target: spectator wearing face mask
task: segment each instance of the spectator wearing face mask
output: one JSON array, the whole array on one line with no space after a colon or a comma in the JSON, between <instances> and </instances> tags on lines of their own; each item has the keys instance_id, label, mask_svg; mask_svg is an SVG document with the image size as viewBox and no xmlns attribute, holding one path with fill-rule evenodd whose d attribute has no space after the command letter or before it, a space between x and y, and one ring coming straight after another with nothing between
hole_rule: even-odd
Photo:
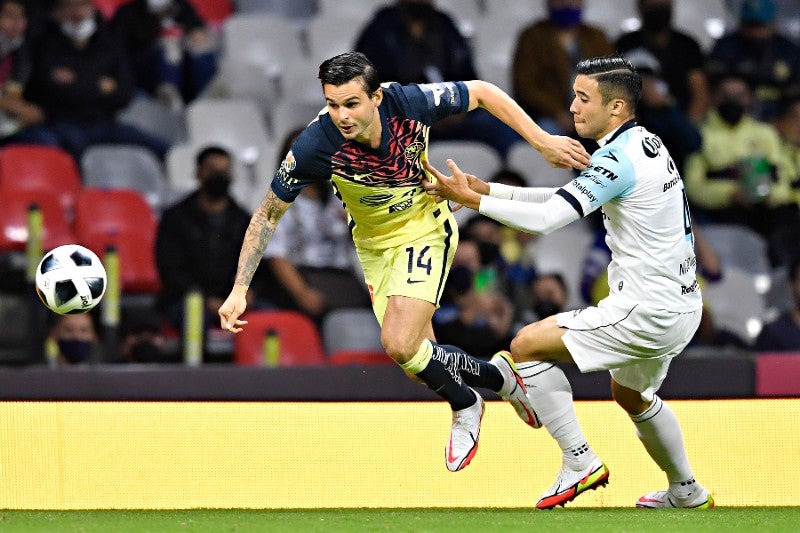
<instances>
[{"instance_id":1,"label":"spectator wearing face mask","mask_svg":"<svg viewBox=\"0 0 800 533\"><path fill-rule=\"evenodd\" d=\"M167 142L144 132L131 125L118 122L115 115L129 103L133 93L132 74L118 37L109 28L90 0L54 0L50 25L34 46L31 76L25 90L25 97L42 108L46 122L27 131L30 142L64 147L78 161L86 148L95 144L133 144L145 147L163 160L169 147Z\"/></svg>"},{"instance_id":2,"label":"spectator wearing face mask","mask_svg":"<svg viewBox=\"0 0 800 533\"><path fill-rule=\"evenodd\" d=\"M631 53L635 52L634 56L644 52L653 56L658 65L658 74L666 85L668 91L674 98L674 104L691 120L695 122L701 120L707 111L709 98L708 83L704 70L705 57L697 41L692 37L672 27L673 0L637 0L637 7L642 24L639 30L623 34L616 43L617 51L630 58ZM674 158L675 153L672 146L668 146Z\"/></svg>"},{"instance_id":3,"label":"spectator wearing face mask","mask_svg":"<svg viewBox=\"0 0 800 533\"><path fill-rule=\"evenodd\" d=\"M184 296L190 291L196 289L202 293L204 302L204 322L206 330L219 322L216 313L234 281L239 254L251 216L228 193L233 178L232 156L226 149L216 146L210 146L201 150L196 157L196 178L200 187L187 197L164 211L159 222L156 243L156 261L163 289L158 299L158 307L174 328L183 331ZM252 303L252 292L248 292L248 303Z\"/></svg>"},{"instance_id":4,"label":"spectator wearing face mask","mask_svg":"<svg viewBox=\"0 0 800 533\"><path fill-rule=\"evenodd\" d=\"M57 366L67 366L88 363L95 359L99 343L99 339L92 313L79 314L59 315L51 331L48 339L50 347L47 351L52 353Z\"/></svg>"},{"instance_id":5,"label":"spectator wearing face mask","mask_svg":"<svg viewBox=\"0 0 800 533\"><path fill-rule=\"evenodd\" d=\"M216 51L213 37L196 11L188 0L135 0L120 6L110 23L115 33L121 36L134 72L136 87L157 98L174 110L179 111L185 103L193 100L206 88L216 72Z\"/></svg>"},{"instance_id":6,"label":"spectator wearing face mask","mask_svg":"<svg viewBox=\"0 0 800 533\"><path fill-rule=\"evenodd\" d=\"M755 118L770 121L776 116L781 98L788 91L800 86L800 47L776 31L777 6L774 0L744 0L741 7L739 27L731 33L720 38L715 44L707 60L706 71L712 81L726 75L736 75L745 79L754 90L752 113Z\"/></svg>"},{"instance_id":7,"label":"spectator wearing face mask","mask_svg":"<svg viewBox=\"0 0 800 533\"><path fill-rule=\"evenodd\" d=\"M729 76L718 81L712 95L712 109L701 124L702 148L687 158L684 176L686 191L689 201L693 204L696 221L744 225L760 233L768 240L770 258L774 264L779 264L786 255L780 244L784 227L792 227L797 216L790 207L789 176L786 176L780 139L774 127L755 118L750 114L752 96L748 84L740 77Z\"/></svg>"},{"instance_id":8,"label":"spectator wearing face mask","mask_svg":"<svg viewBox=\"0 0 800 533\"><path fill-rule=\"evenodd\" d=\"M548 17L537 21L523 30L518 38L513 61L513 94L515 99L528 114L548 133L576 136L572 115L568 110L573 97L572 84L575 77L574 67L580 60L590 57L610 54L614 51L604 32L600 29L581 22L583 0L547 0Z\"/></svg>"}]
</instances>

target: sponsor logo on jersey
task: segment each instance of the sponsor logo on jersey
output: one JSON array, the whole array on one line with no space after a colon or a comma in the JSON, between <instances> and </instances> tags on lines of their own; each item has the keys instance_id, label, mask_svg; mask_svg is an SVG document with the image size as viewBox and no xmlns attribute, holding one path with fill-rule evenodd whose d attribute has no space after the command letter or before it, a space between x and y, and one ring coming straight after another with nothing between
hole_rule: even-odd
<instances>
[{"instance_id":1,"label":"sponsor logo on jersey","mask_svg":"<svg viewBox=\"0 0 800 533\"><path fill-rule=\"evenodd\" d=\"M586 170L586 172L592 171L593 172L601 175L607 178L612 181L616 180L619 176L617 174L606 168L598 165L590 165Z\"/></svg>"},{"instance_id":2,"label":"sponsor logo on jersey","mask_svg":"<svg viewBox=\"0 0 800 533\"><path fill-rule=\"evenodd\" d=\"M696 266L697 261L695 256L691 256L686 258L679 266L679 274L682 276L694 270Z\"/></svg>"},{"instance_id":3,"label":"sponsor logo on jersey","mask_svg":"<svg viewBox=\"0 0 800 533\"><path fill-rule=\"evenodd\" d=\"M410 199L394 204L389 207L389 212L392 213L403 211L409 209L412 205L412 201L413 200Z\"/></svg>"},{"instance_id":4,"label":"sponsor logo on jersey","mask_svg":"<svg viewBox=\"0 0 800 533\"><path fill-rule=\"evenodd\" d=\"M663 187L663 191L661 192L666 192L674 186L678 184L681 180L680 176L675 176L673 179L665 183Z\"/></svg>"},{"instance_id":5,"label":"sponsor logo on jersey","mask_svg":"<svg viewBox=\"0 0 800 533\"><path fill-rule=\"evenodd\" d=\"M572 184L579 192L587 197L589 201L593 203L597 201L597 197L586 187L580 184L577 180L573 180Z\"/></svg>"},{"instance_id":6,"label":"sponsor logo on jersey","mask_svg":"<svg viewBox=\"0 0 800 533\"><path fill-rule=\"evenodd\" d=\"M616 162L619 162L618 158L617 158L613 152L608 152L601 157L603 157L611 159Z\"/></svg>"},{"instance_id":7,"label":"sponsor logo on jersey","mask_svg":"<svg viewBox=\"0 0 800 533\"><path fill-rule=\"evenodd\" d=\"M281 165L281 170L288 174L292 172L296 167L296 160L291 150L290 150L285 157Z\"/></svg>"},{"instance_id":8,"label":"sponsor logo on jersey","mask_svg":"<svg viewBox=\"0 0 800 533\"><path fill-rule=\"evenodd\" d=\"M690 286L681 286L681 294L683 295L693 293L699 290L699 285L696 279Z\"/></svg>"},{"instance_id":9,"label":"sponsor logo on jersey","mask_svg":"<svg viewBox=\"0 0 800 533\"><path fill-rule=\"evenodd\" d=\"M359 199L359 203L366 206L374 207L384 205L390 201L395 197L389 193L385 193L383 194L378 194L367 196L362 197Z\"/></svg>"}]
</instances>

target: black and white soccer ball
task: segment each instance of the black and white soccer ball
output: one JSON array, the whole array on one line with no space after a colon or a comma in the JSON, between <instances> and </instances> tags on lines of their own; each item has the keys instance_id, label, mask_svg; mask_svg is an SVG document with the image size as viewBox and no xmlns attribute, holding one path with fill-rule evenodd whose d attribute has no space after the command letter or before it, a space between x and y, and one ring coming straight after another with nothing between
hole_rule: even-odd
<instances>
[{"instance_id":1,"label":"black and white soccer ball","mask_svg":"<svg viewBox=\"0 0 800 533\"><path fill-rule=\"evenodd\" d=\"M61 245L45 254L37 267L35 281L37 294L43 303L51 310L59 314L73 314L87 312L98 304L104 295L107 284L107 275L104 267L97 255L87 248L76 244Z\"/></svg>"}]
</instances>

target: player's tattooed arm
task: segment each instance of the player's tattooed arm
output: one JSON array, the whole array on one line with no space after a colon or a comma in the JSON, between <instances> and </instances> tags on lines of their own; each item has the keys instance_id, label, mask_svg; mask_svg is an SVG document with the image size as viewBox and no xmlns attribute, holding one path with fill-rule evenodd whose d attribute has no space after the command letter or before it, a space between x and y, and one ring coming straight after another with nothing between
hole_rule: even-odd
<instances>
[{"instance_id":1,"label":"player's tattooed arm","mask_svg":"<svg viewBox=\"0 0 800 533\"><path fill-rule=\"evenodd\" d=\"M270 189L267 194L253 215L249 224L240 253L236 277L235 285L249 286L262 257L266 247L273 235L280 219L291 204L280 200Z\"/></svg>"}]
</instances>

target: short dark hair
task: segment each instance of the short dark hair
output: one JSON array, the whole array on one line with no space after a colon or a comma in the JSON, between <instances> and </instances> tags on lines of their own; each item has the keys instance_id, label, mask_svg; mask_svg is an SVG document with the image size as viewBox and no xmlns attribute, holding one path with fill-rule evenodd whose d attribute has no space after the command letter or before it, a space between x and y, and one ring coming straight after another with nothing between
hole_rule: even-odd
<instances>
[{"instance_id":1,"label":"short dark hair","mask_svg":"<svg viewBox=\"0 0 800 533\"><path fill-rule=\"evenodd\" d=\"M326 60L320 65L318 77L323 85L328 84L339 86L347 83L352 80L361 77L365 91L371 95L380 88L380 81L377 70L367 57L363 53L357 52L348 52L336 56Z\"/></svg>"},{"instance_id":2,"label":"short dark hair","mask_svg":"<svg viewBox=\"0 0 800 533\"><path fill-rule=\"evenodd\" d=\"M206 159L212 156L224 156L230 159L232 159L231 153L226 149L220 146L216 145L210 145L202 149L197 155L195 159L195 164L198 169L204 163Z\"/></svg>"},{"instance_id":3,"label":"short dark hair","mask_svg":"<svg viewBox=\"0 0 800 533\"><path fill-rule=\"evenodd\" d=\"M595 78L598 82L600 93L603 99L603 104L607 103L613 98L619 98L625 100L631 107L634 113L641 97L642 87L642 80L636 69L628 59L619 55L588 58L579 62L577 66L577 73Z\"/></svg>"}]
</instances>

